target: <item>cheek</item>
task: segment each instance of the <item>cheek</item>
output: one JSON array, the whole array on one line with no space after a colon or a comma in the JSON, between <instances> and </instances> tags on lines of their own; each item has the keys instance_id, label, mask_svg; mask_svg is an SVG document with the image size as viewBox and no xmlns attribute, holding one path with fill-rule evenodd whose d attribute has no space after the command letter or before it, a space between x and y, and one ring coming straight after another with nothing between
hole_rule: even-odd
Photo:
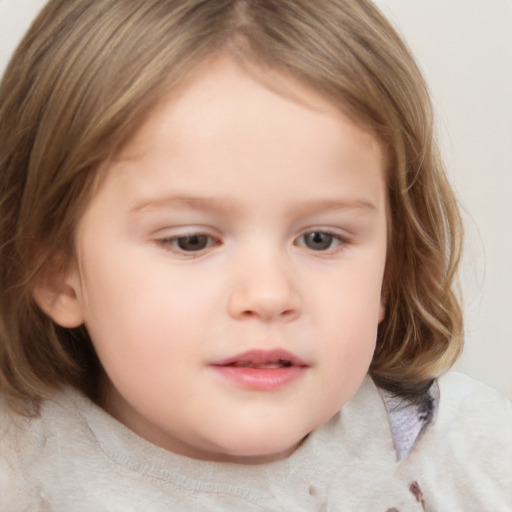
<instances>
[{"instance_id":1,"label":"cheek","mask_svg":"<svg viewBox=\"0 0 512 512\"><path fill-rule=\"evenodd\" d=\"M381 279L379 271L368 269L354 270L341 276L335 280L336 285L330 285L327 292L323 294L322 307L318 309L319 324L324 340L322 347L324 360L328 362L333 373L339 371L347 375L363 375L369 367L375 347L381 307Z\"/></svg>"},{"instance_id":2,"label":"cheek","mask_svg":"<svg viewBox=\"0 0 512 512\"><path fill-rule=\"evenodd\" d=\"M86 324L101 362L112 378L123 378L131 372L146 375L149 380L167 380L170 374L179 375L184 365L179 365L178 361L202 362L204 355L205 332L211 331L222 305L221 290L225 289L220 278L206 280L199 270L191 273L169 265L159 259L147 262L144 253L130 255L127 250L124 258L116 263L115 258L109 261L103 259L89 258L90 265L84 269L84 280L89 285L86 289Z\"/></svg>"},{"instance_id":3,"label":"cheek","mask_svg":"<svg viewBox=\"0 0 512 512\"><path fill-rule=\"evenodd\" d=\"M315 302L322 305L321 310L328 312L324 317L325 325L337 324L342 328L363 332L375 330L381 313L382 276L382 265L377 263L374 265L354 266L344 269L335 275L330 276L329 280L322 289L317 289Z\"/></svg>"},{"instance_id":4,"label":"cheek","mask_svg":"<svg viewBox=\"0 0 512 512\"><path fill-rule=\"evenodd\" d=\"M128 258L109 261L89 258L83 272L82 301L86 326L101 359L113 360L122 353L123 364L141 365L155 353L169 351L172 339L174 346L179 338L177 333L192 329L196 324L189 319L194 310L187 288L181 291L175 282L172 287L168 285L169 281L154 265L140 264L135 257L131 262Z\"/></svg>"}]
</instances>

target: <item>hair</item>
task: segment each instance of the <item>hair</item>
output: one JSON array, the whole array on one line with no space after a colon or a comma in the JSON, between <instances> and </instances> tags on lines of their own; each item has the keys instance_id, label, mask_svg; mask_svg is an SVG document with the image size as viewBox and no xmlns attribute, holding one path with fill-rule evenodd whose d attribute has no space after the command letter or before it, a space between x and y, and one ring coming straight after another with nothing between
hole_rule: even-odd
<instances>
[{"instance_id":1,"label":"hair","mask_svg":"<svg viewBox=\"0 0 512 512\"><path fill-rule=\"evenodd\" d=\"M405 396L413 396L454 363L462 347L462 313L455 292L456 272L460 256L462 230L457 204L443 168L434 137L432 112L427 87L411 54L390 24L369 0L74 0L50 0L32 25L10 61L0 87L0 390L9 402L30 415L45 397L67 382L94 398L101 369L85 327L70 330L58 326L40 310L33 297L34 286L53 269L65 267L73 260L75 227L94 190L101 172L157 104L196 67L216 55L227 55L254 70L272 69L297 80L319 92L352 119L376 135L388 154L389 244L383 287L386 316L378 328L376 351L369 371L379 386Z\"/></svg>"}]
</instances>

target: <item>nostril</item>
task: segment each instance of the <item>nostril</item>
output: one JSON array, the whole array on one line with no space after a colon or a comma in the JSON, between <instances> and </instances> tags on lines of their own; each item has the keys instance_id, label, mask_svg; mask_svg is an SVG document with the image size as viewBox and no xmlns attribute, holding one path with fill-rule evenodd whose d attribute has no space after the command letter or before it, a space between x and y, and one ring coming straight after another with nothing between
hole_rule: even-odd
<instances>
[{"instance_id":1,"label":"nostril","mask_svg":"<svg viewBox=\"0 0 512 512\"><path fill-rule=\"evenodd\" d=\"M298 297L288 289L284 290L273 290L263 286L259 287L255 286L251 288L243 287L237 288L229 295L228 299L227 308L231 317L242 319L260 319L264 321L290 321L298 314Z\"/></svg>"}]
</instances>

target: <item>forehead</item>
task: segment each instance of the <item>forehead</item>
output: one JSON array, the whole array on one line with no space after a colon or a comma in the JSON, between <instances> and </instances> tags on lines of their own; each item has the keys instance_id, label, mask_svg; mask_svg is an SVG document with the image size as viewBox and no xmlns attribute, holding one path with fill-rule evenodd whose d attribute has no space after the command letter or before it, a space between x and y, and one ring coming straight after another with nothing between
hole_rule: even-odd
<instances>
[{"instance_id":1,"label":"forehead","mask_svg":"<svg viewBox=\"0 0 512 512\"><path fill-rule=\"evenodd\" d=\"M333 179L322 179L321 170L331 171L337 186L347 197L351 195L349 184L356 183L380 197L380 176L385 166L385 156L380 143L371 133L355 124L327 99L297 81L273 71L266 75L247 72L228 58L206 63L156 106L108 168L107 175L139 205L156 198L164 191L182 197L193 196L196 189L206 196L222 197L230 192L248 200L257 194L270 202L275 190L295 191L299 194L321 196L331 202L339 201L340 197L332 197ZM369 198L359 198L354 191L352 199L361 203L374 201Z\"/></svg>"},{"instance_id":2,"label":"forehead","mask_svg":"<svg viewBox=\"0 0 512 512\"><path fill-rule=\"evenodd\" d=\"M117 154L117 160L136 158L143 155L145 150L159 136L158 128L168 131L173 125L175 137L188 131L195 131L198 142L205 142L208 134L214 135L218 133L218 121L223 117L226 124L231 122L230 127L235 129L236 113L243 110L245 118L237 120L247 128L259 120L267 120L269 128L275 127L276 131L285 126L290 135L300 136L300 128L306 126L315 116L324 120L329 117L332 125L339 124L340 119L349 120L360 128L360 135L373 144L380 141L375 132L350 110L340 98L334 99L280 70L249 60L235 59L225 53L209 58L189 71L185 77L148 112L140 125ZM198 130L199 125L204 131Z\"/></svg>"}]
</instances>

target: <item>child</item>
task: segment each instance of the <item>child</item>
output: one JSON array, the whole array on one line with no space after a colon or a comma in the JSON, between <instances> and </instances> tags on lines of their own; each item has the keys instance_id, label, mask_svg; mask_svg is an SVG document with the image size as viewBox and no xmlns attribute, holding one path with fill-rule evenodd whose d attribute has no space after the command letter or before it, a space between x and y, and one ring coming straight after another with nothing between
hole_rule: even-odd
<instances>
[{"instance_id":1,"label":"child","mask_svg":"<svg viewBox=\"0 0 512 512\"><path fill-rule=\"evenodd\" d=\"M7 69L0 90L1 251L0 382L2 397L0 437L0 511L266 511L368 510L373 511L512 510L512 414L510 403L497 393L449 370L463 346L461 311L453 290L460 249L461 228L457 207L433 141L430 105L423 79L404 45L370 0L51 0L30 28Z\"/></svg>"}]
</instances>

